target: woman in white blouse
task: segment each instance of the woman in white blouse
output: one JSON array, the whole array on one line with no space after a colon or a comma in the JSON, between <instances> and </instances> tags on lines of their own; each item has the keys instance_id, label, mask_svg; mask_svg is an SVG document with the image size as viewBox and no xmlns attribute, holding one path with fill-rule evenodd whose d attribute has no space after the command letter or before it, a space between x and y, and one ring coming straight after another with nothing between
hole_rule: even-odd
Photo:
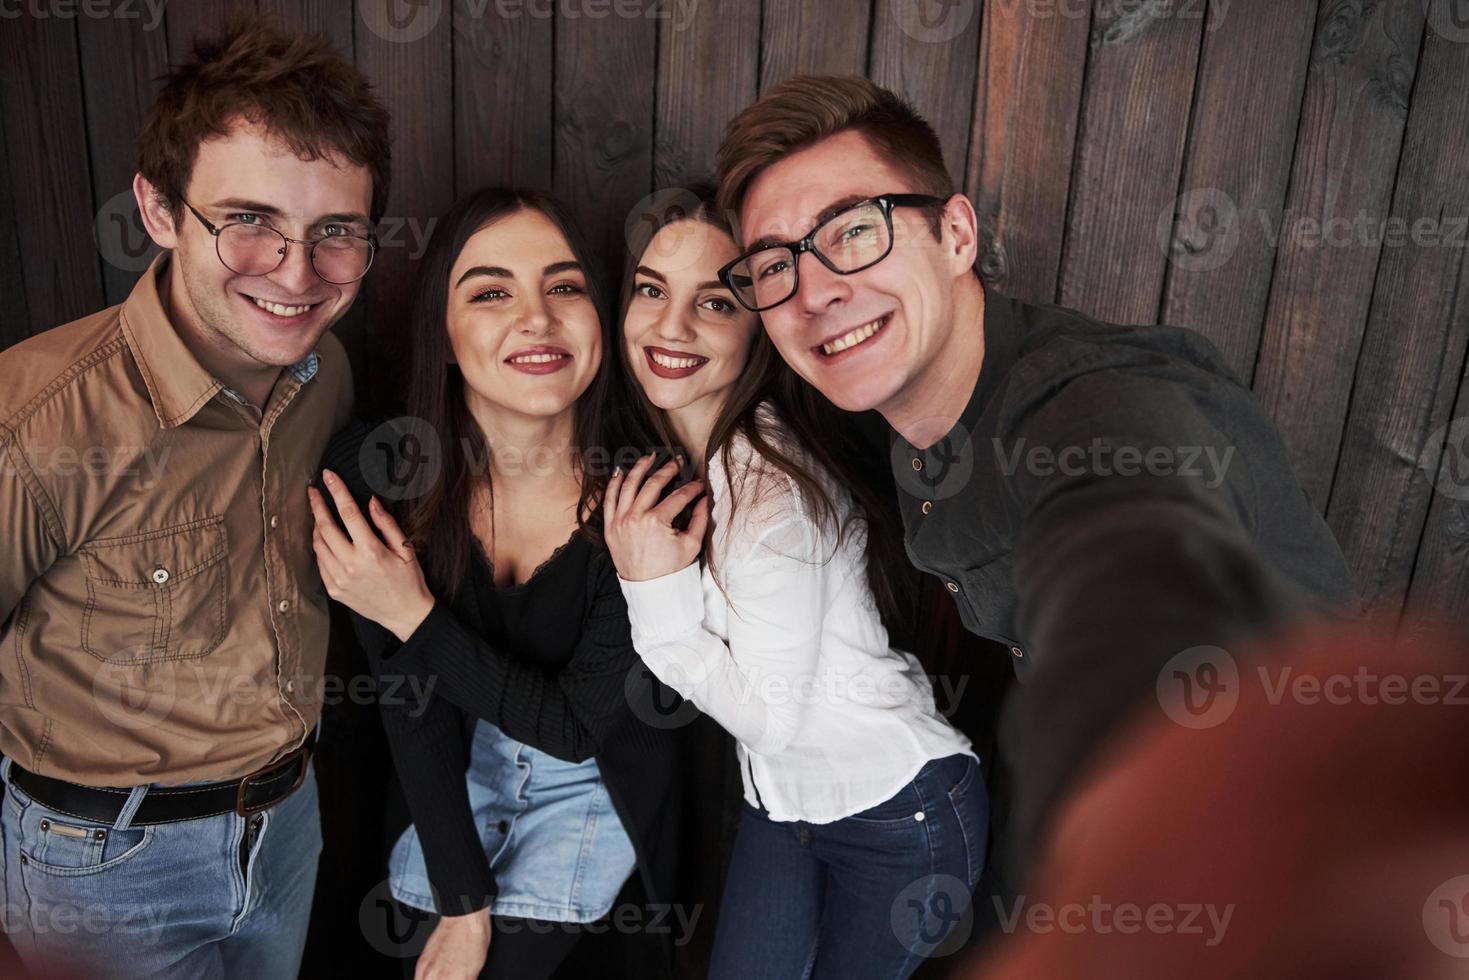
<instances>
[{"instance_id":1,"label":"woman in white blouse","mask_svg":"<svg viewBox=\"0 0 1469 980\"><path fill-rule=\"evenodd\" d=\"M648 237L634 250L625 290L620 351L649 433L647 442L687 455L699 477L667 492L680 473L675 462L655 468L650 454L610 481L604 513L606 539L627 599L635 648L654 674L721 724L736 739L745 800L721 907L710 971L711 978L907 977L962 919L986 859L988 800L971 743L937 711L929 681L913 655L891 648L874 596L890 600L874 499L849 477L837 446L840 417L785 367L752 314L742 309L719 280L718 270L737 255L737 244L700 187L682 209L670 207L639 225Z\"/></svg>"}]
</instances>

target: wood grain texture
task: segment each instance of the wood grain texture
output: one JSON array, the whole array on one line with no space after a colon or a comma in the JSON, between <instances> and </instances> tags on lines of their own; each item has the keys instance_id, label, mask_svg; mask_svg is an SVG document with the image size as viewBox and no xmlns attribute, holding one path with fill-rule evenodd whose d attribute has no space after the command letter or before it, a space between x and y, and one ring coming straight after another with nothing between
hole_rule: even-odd
<instances>
[{"instance_id":1,"label":"wood grain texture","mask_svg":"<svg viewBox=\"0 0 1469 980\"><path fill-rule=\"evenodd\" d=\"M1374 237L1353 231L1353 219L1379 224L1388 212L1423 29L1423 12L1417 2L1365 4L1357 0L1326 0L1320 10L1286 207L1278 229L1279 243L1253 388L1287 440L1299 478L1313 502L1324 512L1330 494L1355 367L1358 361L1381 250Z\"/></svg>"},{"instance_id":2,"label":"wood grain texture","mask_svg":"<svg viewBox=\"0 0 1469 980\"><path fill-rule=\"evenodd\" d=\"M855 0L839 4L823 3L818 0L764 0L762 16L759 87L762 92L777 82L796 74L863 74L866 67L871 3Z\"/></svg>"},{"instance_id":3,"label":"wood grain texture","mask_svg":"<svg viewBox=\"0 0 1469 980\"><path fill-rule=\"evenodd\" d=\"M260 10L278 15L282 25L288 29L310 31L324 34L331 39L336 48L351 59L353 48L354 13L352 5L329 0L257 0Z\"/></svg>"},{"instance_id":4,"label":"wood grain texture","mask_svg":"<svg viewBox=\"0 0 1469 980\"><path fill-rule=\"evenodd\" d=\"M608 282L613 285L623 266L627 246L624 228L627 213L651 190L652 162L652 127L656 65L657 23L646 17L613 17L596 21L586 18L558 22L556 34L555 149L554 190L571 208L581 222Z\"/></svg>"},{"instance_id":5,"label":"wood grain texture","mask_svg":"<svg viewBox=\"0 0 1469 980\"><path fill-rule=\"evenodd\" d=\"M16 235L20 248L20 270L32 333L93 313L104 305L99 259L92 233L94 210L75 20L23 16L7 22L0 34L0 60L8 66L0 76L0 114L9 166Z\"/></svg>"},{"instance_id":6,"label":"wood grain texture","mask_svg":"<svg viewBox=\"0 0 1469 980\"><path fill-rule=\"evenodd\" d=\"M719 144L728 119L756 97L760 10L758 4L736 0L702 0L694 5L666 5L659 23L659 47L653 164L655 188L675 187L691 179L712 178Z\"/></svg>"},{"instance_id":7,"label":"wood grain texture","mask_svg":"<svg viewBox=\"0 0 1469 980\"><path fill-rule=\"evenodd\" d=\"M540 15L541 5L498 4L481 0L458 0L453 4L454 146L454 187L456 196L483 186L531 186L550 189L553 146L553 56L551 19Z\"/></svg>"},{"instance_id":8,"label":"wood grain texture","mask_svg":"<svg viewBox=\"0 0 1469 980\"><path fill-rule=\"evenodd\" d=\"M366 335L371 352L366 379L358 377L358 388L379 404L389 404L397 399L407 352L409 298L418 256L437 216L443 214L454 199L453 84L450 13L444 0L406 8L391 0L373 0L359 4L354 44L357 66L363 70L392 116L394 178L384 217L379 223L380 249L364 286L369 309Z\"/></svg>"},{"instance_id":9,"label":"wood grain texture","mask_svg":"<svg viewBox=\"0 0 1469 980\"><path fill-rule=\"evenodd\" d=\"M156 251L144 228L131 187L137 168L136 145L146 111L155 98L167 67L166 35L161 23L152 28L116 18L79 18L78 27L93 199L99 204L95 232L102 261L105 300L109 305L123 301Z\"/></svg>"},{"instance_id":10,"label":"wood grain texture","mask_svg":"<svg viewBox=\"0 0 1469 980\"><path fill-rule=\"evenodd\" d=\"M1426 38L1368 321L1327 518L1356 574L1365 598L1374 605L1400 608L1414 568L1421 533L1440 470L1440 457L1469 342L1469 161L1462 149L1469 144L1469 105L1459 84L1469 75L1469 45L1429 32ZM1453 551L1456 542L1442 535L1434 548ZM1460 565L1453 588L1461 588L1469 567ZM1449 532L1452 519L1435 528Z\"/></svg>"},{"instance_id":11,"label":"wood grain texture","mask_svg":"<svg viewBox=\"0 0 1469 980\"><path fill-rule=\"evenodd\" d=\"M935 129L942 140L946 166L956 185L966 171L972 115L974 86L978 68L981 13L979 0L956 0L950 3L932 3L927 0L875 0L868 73L872 79L908 98Z\"/></svg>"},{"instance_id":12,"label":"wood grain texture","mask_svg":"<svg viewBox=\"0 0 1469 980\"><path fill-rule=\"evenodd\" d=\"M1430 503L1407 600L1409 614L1429 614L1448 619L1469 630L1469 363L1466 363L1450 422L1444 433L1445 437L1436 470L1431 463L1436 433L1431 433L1425 444L1425 476L1431 480L1435 492Z\"/></svg>"},{"instance_id":13,"label":"wood grain texture","mask_svg":"<svg viewBox=\"0 0 1469 980\"><path fill-rule=\"evenodd\" d=\"M25 339L31 334L34 322L28 309L21 262L22 248L12 195L12 181L9 167L8 152L4 140L0 140L0 292L11 299L0 308L0 351Z\"/></svg>"},{"instance_id":14,"label":"wood grain texture","mask_svg":"<svg viewBox=\"0 0 1469 980\"><path fill-rule=\"evenodd\" d=\"M1249 378L1257 358L1261 329L1275 262L1275 249L1268 230L1278 227L1284 205L1315 22L1316 4L1312 1L1238 0L1211 8L1198 73L1193 127L1168 244L1169 260L1161 320L1194 328L1215 342L1239 377ZM1242 97L1240 79L1250 79L1249 97Z\"/></svg>"},{"instance_id":15,"label":"wood grain texture","mask_svg":"<svg viewBox=\"0 0 1469 980\"><path fill-rule=\"evenodd\" d=\"M250 10L259 9L256 0L186 0L186 2L170 2L165 9L165 24L168 55L171 63L176 63L185 59L197 36L215 34L223 27L231 12L237 9Z\"/></svg>"},{"instance_id":16,"label":"wood grain texture","mask_svg":"<svg viewBox=\"0 0 1469 980\"><path fill-rule=\"evenodd\" d=\"M978 213L981 237L980 271L986 285L1030 302L1056 302L1062 238L1055 230L1064 226L1091 19L1085 4L1072 8L1076 15L1040 14L1028 5L1010 0L997 0L985 6L969 157L964 186Z\"/></svg>"},{"instance_id":17,"label":"wood grain texture","mask_svg":"<svg viewBox=\"0 0 1469 980\"><path fill-rule=\"evenodd\" d=\"M1117 323L1153 323L1157 317L1167 259L1157 228L1172 215L1189 118L1205 10L1200 0L1167 0L1141 4L1120 0L1099 0L1094 9L1086 83L1061 269L1060 300L1064 304Z\"/></svg>"}]
</instances>

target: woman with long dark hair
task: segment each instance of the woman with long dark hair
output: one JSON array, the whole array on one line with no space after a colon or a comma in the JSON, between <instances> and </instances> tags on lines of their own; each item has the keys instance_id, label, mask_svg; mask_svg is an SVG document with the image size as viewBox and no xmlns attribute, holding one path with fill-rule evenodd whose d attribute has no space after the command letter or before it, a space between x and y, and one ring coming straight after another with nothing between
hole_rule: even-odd
<instances>
[{"instance_id":1,"label":"woman with long dark hair","mask_svg":"<svg viewBox=\"0 0 1469 980\"><path fill-rule=\"evenodd\" d=\"M328 594L348 607L382 688L382 718L414 823L393 847L389 881L398 902L440 915L417 965L418 977L549 977L583 930L575 926L605 917L636 867L650 903L666 899L673 879L671 839L676 819L674 731L648 724L661 701L631 647L625 602L600 536L599 501L606 482L606 413L616 380L603 364L609 337L586 249L563 207L543 194L490 188L464 197L440 220L421 264L414 293L408 419L349 429L329 448L322 479L342 522L333 518L323 494L312 489L318 559ZM429 692L419 700L402 697L404 689Z\"/></svg>"},{"instance_id":2,"label":"woman with long dark hair","mask_svg":"<svg viewBox=\"0 0 1469 980\"><path fill-rule=\"evenodd\" d=\"M742 309L717 274L738 252L729 227L714 210L710 190L700 187L644 224L649 234L629 262L617 356L633 383L653 441L684 449L699 476L664 496L679 470L672 462L655 469L650 455L609 481L604 516L606 540L621 579L638 653L657 676L725 727L736 739L745 799L719 917L710 974L712 978L907 977L962 917L986 860L988 805L983 778L968 739L941 716L917 658L892 647L879 610L894 600L890 570L900 559L886 511L851 469L841 421L777 356L754 314ZM707 488L680 529L688 502Z\"/></svg>"}]
</instances>

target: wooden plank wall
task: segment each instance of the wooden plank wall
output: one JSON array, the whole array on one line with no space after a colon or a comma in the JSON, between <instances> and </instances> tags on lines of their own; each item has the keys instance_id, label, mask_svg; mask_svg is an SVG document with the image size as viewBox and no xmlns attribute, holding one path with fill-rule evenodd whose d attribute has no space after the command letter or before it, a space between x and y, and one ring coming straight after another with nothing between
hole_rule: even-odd
<instances>
[{"instance_id":1,"label":"wooden plank wall","mask_svg":"<svg viewBox=\"0 0 1469 980\"><path fill-rule=\"evenodd\" d=\"M1461 0L851 0L555 0L361 0L173 0L156 24L147 5L120 2L106 17L87 16L88 5L30 5L64 13L0 21L0 246L0 347L121 299L150 255L128 195L140 119L165 65L239 2L277 12L286 24L323 31L368 74L394 115L395 171L386 244L361 301L341 327L364 399L380 395L396 382L407 288L425 234L456 195L487 182L516 182L553 189L576 207L609 269L620 269L625 214L649 192L709 171L726 118L772 84L799 71L862 72L907 94L942 133L948 165L976 205L985 235L981 266L988 285L1034 301L1061 302L1109 319L1188 325L1212 339L1282 428L1306 492L1337 533L1367 599L1390 610L1440 608L1469 620L1469 300L1464 293L1469 211L1469 24Z\"/></svg>"}]
</instances>

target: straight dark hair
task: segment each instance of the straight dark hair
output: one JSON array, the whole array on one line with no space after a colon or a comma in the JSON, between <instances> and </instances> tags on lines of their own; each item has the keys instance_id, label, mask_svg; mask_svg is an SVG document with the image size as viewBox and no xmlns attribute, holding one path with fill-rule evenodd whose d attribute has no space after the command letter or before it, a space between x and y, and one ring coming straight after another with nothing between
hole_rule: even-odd
<instances>
[{"instance_id":1,"label":"straight dark hair","mask_svg":"<svg viewBox=\"0 0 1469 980\"><path fill-rule=\"evenodd\" d=\"M527 209L540 213L557 227L584 273L588 294L596 310L602 337L603 361L591 383L575 404L573 437L581 483L577 520L580 533L601 540L599 506L607 480L607 466L596 459L599 449L608 444L604 434L617 380L605 357L612 339L605 298L583 235L564 205L550 195L534 190L494 187L479 189L458 199L437 223L421 261L415 281L410 326L412 353L406 405L408 417L420 420L439 439L442 461L420 492L399 504L401 525L421 557L430 583L449 597L455 596L468 568L474 541L468 513L479 480L494 499L488 464L479 473L477 463L489 464L490 448L466 405L464 377L452 358L447 321L450 272L468 240L483 228Z\"/></svg>"},{"instance_id":2,"label":"straight dark hair","mask_svg":"<svg viewBox=\"0 0 1469 980\"><path fill-rule=\"evenodd\" d=\"M909 626L912 612L899 601L900 571L906 568L901 536L892 509L885 505L872 480L850 462L864 455L849 419L786 364L762 328L756 332L745 368L729 390L705 448L682 446L664 411L653 404L636 381L620 329L633 297L636 272L651 241L663 228L684 220L701 221L737 242L729 219L716 207L715 187L702 181L685 187L656 194L634 227L620 295L617 358L630 412L623 412L618 428L628 437L650 448L672 448L707 462L718 452L735 496L741 491L731 462L735 434L742 435L763 460L794 482L804 505L826 532L833 532L838 547L857 526L867 529L866 577L876 605L890 629ZM795 453L778 445L762 427L757 414L760 404L768 401L795 442ZM818 466L851 494L854 506L845 519L840 519L834 500L810 470ZM718 571L711 562L710 569L718 581Z\"/></svg>"}]
</instances>

